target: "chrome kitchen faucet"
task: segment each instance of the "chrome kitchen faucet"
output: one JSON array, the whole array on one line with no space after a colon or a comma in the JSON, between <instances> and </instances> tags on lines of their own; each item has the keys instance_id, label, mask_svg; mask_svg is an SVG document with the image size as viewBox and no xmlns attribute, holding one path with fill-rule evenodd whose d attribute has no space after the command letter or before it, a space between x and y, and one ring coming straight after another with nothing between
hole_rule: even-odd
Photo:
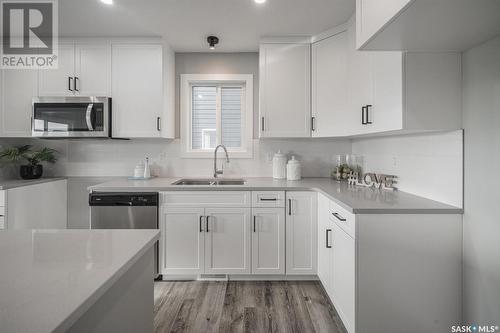
<instances>
[{"instance_id":1,"label":"chrome kitchen faucet","mask_svg":"<svg viewBox=\"0 0 500 333\"><path fill-rule=\"evenodd\" d=\"M224 149L226 156L226 160L228 164L230 162L228 154L228 152L225 146L221 144L216 147L214 153L214 178L217 178L218 176L223 174L223 170L222 169L220 170L217 169L217 153L219 148L223 148L223 151Z\"/></svg>"}]
</instances>

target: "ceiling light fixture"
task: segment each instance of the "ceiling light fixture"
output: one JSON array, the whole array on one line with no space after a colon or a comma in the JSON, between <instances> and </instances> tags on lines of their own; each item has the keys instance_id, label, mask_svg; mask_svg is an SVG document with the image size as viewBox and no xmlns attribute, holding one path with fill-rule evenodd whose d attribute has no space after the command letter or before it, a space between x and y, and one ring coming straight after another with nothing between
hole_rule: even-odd
<instances>
[{"instance_id":1,"label":"ceiling light fixture","mask_svg":"<svg viewBox=\"0 0 500 333\"><path fill-rule=\"evenodd\" d=\"M210 36L206 38L209 45L209 49L214 50L216 45L219 43L219 38L215 36Z\"/></svg>"},{"instance_id":2,"label":"ceiling light fixture","mask_svg":"<svg viewBox=\"0 0 500 333\"><path fill-rule=\"evenodd\" d=\"M266 0L254 0L254 2L258 4L262 4L266 2Z\"/></svg>"},{"instance_id":3,"label":"ceiling light fixture","mask_svg":"<svg viewBox=\"0 0 500 333\"><path fill-rule=\"evenodd\" d=\"M107 5L111 5L113 4L113 0L100 0L101 2Z\"/></svg>"}]
</instances>

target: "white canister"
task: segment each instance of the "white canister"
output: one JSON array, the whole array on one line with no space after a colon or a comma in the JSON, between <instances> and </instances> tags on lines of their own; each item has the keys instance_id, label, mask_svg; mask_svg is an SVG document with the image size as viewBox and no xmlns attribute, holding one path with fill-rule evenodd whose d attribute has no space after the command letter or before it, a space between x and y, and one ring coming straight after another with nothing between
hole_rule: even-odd
<instances>
[{"instance_id":1,"label":"white canister","mask_svg":"<svg viewBox=\"0 0 500 333\"><path fill-rule=\"evenodd\" d=\"M287 180L293 181L296 180L300 180L301 178L301 166L299 161L295 159L295 156L292 156L292 159L288 161L287 168Z\"/></svg>"},{"instance_id":2,"label":"white canister","mask_svg":"<svg viewBox=\"0 0 500 333\"><path fill-rule=\"evenodd\" d=\"M281 153L280 149L274 156L273 159L273 178L276 179L285 179L286 177L286 168L287 158L285 154Z\"/></svg>"}]
</instances>

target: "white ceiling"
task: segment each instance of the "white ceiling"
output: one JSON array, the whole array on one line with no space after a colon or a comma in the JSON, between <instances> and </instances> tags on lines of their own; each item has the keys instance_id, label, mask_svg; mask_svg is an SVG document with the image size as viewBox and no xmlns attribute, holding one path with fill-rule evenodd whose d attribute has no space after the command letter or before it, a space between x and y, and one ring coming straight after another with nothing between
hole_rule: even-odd
<instances>
[{"instance_id":1,"label":"white ceiling","mask_svg":"<svg viewBox=\"0 0 500 333\"><path fill-rule=\"evenodd\" d=\"M105 5L99 0L59 0L59 26L60 36L66 37L129 36L162 36L168 41L176 52L207 52L206 37L212 33L221 39L217 52L246 52L257 51L260 37L269 36L300 36L316 34L347 21L354 10L355 0L269 0L264 4L260 5L251 0L114 0L114 5Z\"/></svg>"}]
</instances>

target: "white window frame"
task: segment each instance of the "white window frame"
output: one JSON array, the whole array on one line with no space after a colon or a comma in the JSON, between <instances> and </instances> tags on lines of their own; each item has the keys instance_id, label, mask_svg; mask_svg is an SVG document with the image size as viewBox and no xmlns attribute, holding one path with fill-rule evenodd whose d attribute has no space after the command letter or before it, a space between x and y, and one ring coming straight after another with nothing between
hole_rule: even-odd
<instances>
[{"instance_id":1,"label":"white window frame","mask_svg":"<svg viewBox=\"0 0 500 333\"><path fill-rule=\"evenodd\" d=\"M192 87L198 85L206 85L239 86L243 86L242 101L242 112L241 119L242 131L241 148L227 148L231 158L253 158L253 75L249 74L181 74L180 87L181 138L181 157L186 158L213 158L213 150L192 149ZM217 129L220 136L220 117L218 113L217 118Z\"/></svg>"}]
</instances>

